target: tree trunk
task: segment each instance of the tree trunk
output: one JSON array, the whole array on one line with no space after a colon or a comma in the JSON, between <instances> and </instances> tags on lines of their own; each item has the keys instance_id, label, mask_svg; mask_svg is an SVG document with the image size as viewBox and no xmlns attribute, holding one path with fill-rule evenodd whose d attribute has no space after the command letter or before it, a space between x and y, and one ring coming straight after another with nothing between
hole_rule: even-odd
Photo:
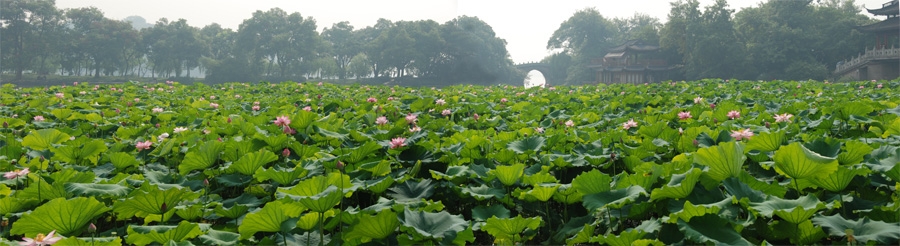
<instances>
[{"instance_id":1,"label":"tree trunk","mask_svg":"<svg viewBox=\"0 0 900 246\"><path fill-rule=\"evenodd\" d=\"M94 77L97 78L98 78L100 74L99 75L100 68L99 61L97 60L95 60L94 69Z\"/></svg>"}]
</instances>

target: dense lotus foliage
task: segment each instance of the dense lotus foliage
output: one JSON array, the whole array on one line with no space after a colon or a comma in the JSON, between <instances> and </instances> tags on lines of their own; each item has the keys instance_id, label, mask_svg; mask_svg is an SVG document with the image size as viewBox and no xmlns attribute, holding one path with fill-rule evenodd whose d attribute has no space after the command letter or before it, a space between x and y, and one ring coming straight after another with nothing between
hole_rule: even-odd
<instances>
[{"instance_id":1,"label":"dense lotus foliage","mask_svg":"<svg viewBox=\"0 0 900 246\"><path fill-rule=\"evenodd\" d=\"M148 84L93 85L88 83L46 88L2 88L0 143L0 244L15 245L23 241L76 245L243 245L578 244L639 245L701 244L753 245L768 244L897 244L900 233L900 81L879 81L831 84L826 82L704 80L653 84L537 88L461 86L442 88L409 88L378 86L342 86L294 82L214 85Z\"/></svg>"}]
</instances>

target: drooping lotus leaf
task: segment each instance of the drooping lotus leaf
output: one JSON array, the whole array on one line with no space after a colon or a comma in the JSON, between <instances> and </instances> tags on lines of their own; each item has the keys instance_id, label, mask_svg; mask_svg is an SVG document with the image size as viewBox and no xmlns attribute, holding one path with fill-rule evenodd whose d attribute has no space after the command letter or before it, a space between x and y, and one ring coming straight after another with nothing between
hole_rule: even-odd
<instances>
[{"instance_id":1,"label":"drooping lotus leaf","mask_svg":"<svg viewBox=\"0 0 900 246\"><path fill-rule=\"evenodd\" d=\"M137 245L145 245L153 243L165 244L171 241L178 243L190 239L195 238L203 234L198 224L191 223L187 221L182 221L176 226L164 226L160 225L156 226L129 226L127 230L128 236L126 239L126 243Z\"/></svg>"},{"instance_id":2,"label":"drooping lotus leaf","mask_svg":"<svg viewBox=\"0 0 900 246\"><path fill-rule=\"evenodd\" d=\"M134 156L128 153L120 152L113 152L115 153L104 154L114 166L119 170L123 170L131 166L137 166L141 163L137 161Z\"/></svg>"},{"instance_id":3,"label":"drooping lotus leaf","mask_svg":"<svg viewBox=\"0 0 900 246\"><path fill-rule=\"evenodd\" d=\"M431 182L431 179L424 179L420 182L416 182L411 180L406 180L408 181L396 185L388 190L392 191L388 194L395 200L402 203L409 202L414 202L429 198L434 192L434 186Z\"/></svg>"},{"instance_id":4,"label":"drooping lotus leaf","mask_svg":"<svg viewBox=\"0 0 900 246\"><path fill-rule=\"evenodd\" d=\"M320 219L332 217L337 214L334 208L323 213L315 212L309 212L300 216L297 222L296 226L304 230L310 230L315 228L319 225Z\"/></svg>"},{"instance_id":5,"label":"drooping lotus leaf","mask_svg":"<svg viewBox=\"0 0 900 246\"><path fill-rule=\"evenodd\" d=\"M873 107L866 103L858 101L855 101L843 104L842 104L839 110L838 114L842 120L848 120L851 115L864 116L868 115L870 112L875 111Z\"/></svg>"},{"instance_id":6,"label":"drooping lotus leaf","mask_svg":"<svg viewBox=\"0 0 900 246\"><path fill-rule=\"evenodd\" d=\"M468 166L453 166L447 168L446 172L447 173L433 170L429 170L432 176L436 180L440 180L444 179L458 184L462 184L470 174Z\"/></svg>"},{"instance_id":7,"label":"drooping lotus leaf","mask_svg":"<svg viewBox=\"0 0 900 246\"><path fill-rule=\"evenodd\" d=\"M102 203L93 198L80 197L69 200L62 198L54 199L34 209L31 213L25 214L12 225L11 234L23 234L27 237L33 237L39 233L48 233L54 230L61 235L66 236L75 236L79 235L87 224L97 217L110 210Z\"/></svg>"},{"instance_id":8,"label":"drooping lotus leaf","mask_svg":"<svg viewBox=\"0 0 900 246\"><path fill-rule=\"evenodd\" d=\"M812 183L818 186L826 189L833 192L837 192L841 191L846 188L855 176L863 175L867 174L869 170L862 168L857 168L855 169L844 166L840 166L834 173L824 178L811 179Z\"/></svg>"},{"instance_id":9,"label":"drooping lotus leaf","mask_svg":"<svg viewBox=\"0 0 900 246\"><path fill-rule=\"evenodd\" d=\"M516 141L510 142L508 145L508 149L512 150L520 154L524 153L528 151L540 152L541 149L547 140L543 137L539 136L534 136L526 138Z\"/></svg>"},{"instance_id":10,"label":"drooping lotus leaf","mask_svg":"<svg viewBox=\"0 0 900 246\"><path fill-rule=\"evenodd\" d=\"M499 204L495 204L488 207L482 206L478 206L472 209L472 218L478 221L484 221L491 217L504 218L510 218L510 210Z\"/></svg>"},{"instance_id":11,"label":"drooping lotus leaf","mask_svg":"<svg viewBox=\"0 0 900 246\"><path fill-rule=\"evenodd\" d=\"M98 155L108 149L102 140L93 140L91 141L79 146L62 146L58 148L50 148L54 154L53 159L72 164L81 164L82 161L87 160L96 165Z\"/></svg>"},{"instance_id":12,"label":"drooping lotus leaf","mask_svg":"<svg viewBox=\"0 0 900 246\"><path fill-rule=\"evenodd\" d=\"M738 200L742 199L747 198L749 202L762 202L767 199L767 195L761 191L754 189L747 184L741 181L739 178L732 177L723 181L724 186L727 192Z\"/></svg>"},{"instance_id":13,"label":"drooping lotus leaf","mask_svg":"<svg viewBox=\"0 0 900 246\"><path fill-rule=\"evenodd\" d=\"M524 200L531 201L536 201L534 200L545 202L552 198L556 192L560 185L558 184L540 184L535 186L529 190L520 193L519 198Z\"/></svg>"},{"instance_id":14,"label":"drooping lotus leaf","mask_svg":"<svg viewBox=\"0 0 900 246\"><path fill-rule=\"evenodd\" d=\"M685 201L683 208L679 211L670 214L669 217L668 223L675 223L680 220L687 222L690 222L692 218L702 216L708 214L717 214L721 211L722 207L715 203L713 204L706 204L694 205L689 201Z\"/></svg>"},{"instance_id":15,"label":"drooping lotus leaf","mask_svg":"<svg viewBox=\"0 0 900 246\"><path fill-rule=\"evenodd\" d=\"M407 228L407 232L419 234L421 236L427 238L441 239L447 237L451 237L460 232L464 231L469 227L469 223L460 215L453 215L445 211L437 213L424 212L420 211L416 212L406 209L401 219L402 227Z\"/></svg>"},{"instance_id":16,"label":"drooping lotus leaf","mask_svg":"<svg viewBox=\"0 0 900 246\"><path fill-rule=\"evenodd\" d=\"M302 183L292 189L286 190L279 190L277 195L280 197L288 197L299 202L305 207L313 211L322 213L332 208L340 203L343 196L338 187L331 185L327 187L319 193L312 193L314 189L308 189L296 188L301 187Z\"/></svg>"},{"instance_id":17,"label":"drooping lotus leaf","mask_svg":"<svg viewBox=\"0 0 900 246\"><path fill-rule=\"evenodd\" d=\"M850 165L857 164L863 161L865 156L872 152L875 149L865 143L858 141L849 141L844 143L843 148L844 151L838 155L838 160L840 164L845 165Z\"/></svg>"},{"instance_id":18,"label":"drooping lotus leaf","mask_svg":"<svg viewBox=\"0 0 900 246\"><path fill-rule=\"evenodd\" d=\"M246 239L248 238L257 232L278 232L282 230L282 223L292 218L295 218L299 216L303 210L303 208L293 203L284 203L280 201L274 201L268 203L260 210L246 214L238 228L240 234L242 239Z\"/></svg>"},{"instance_id":19,"label":"drooping lotus leaf","mask_svg":"<svg viewBox=\"0 0 900 246\"><path fill-rule=\"evenodd\" d=\"M218 141L212 140L213 141L208 141L193 151L189 151L185 156L183 162L178 167L180 174L185 175L194 170L202 170L210 167L217 161L225 145Z\"/></svg>"},{"instance_id":20,"label":"drooping lotus leaf","mask_svg":"<svg viewBox=\"0 0 900 246\"><path fill-rule=\"evenodd\" d=\"M102 196L119 197L126 196L130 193L132 189L128 187L122 185L116 184L106 184L84 183L66 183L65 186L66 191L73 193L77 195L88 196Z\"/></svg>"},{"instance_id":21,"label":"drooping lotus leaf","mask_svg":"<svg viewBox=\"0 0 900 246\"><path fill-rule=\"evenodd\" d=\"M373 192L377 194L381 194L392 186L396 181L393 177L389 176L384 176L374 180L369 180L365 181L365 186L368 190Z\"/></svg>"},{"instance_id":22,"label":"drooping lotus leaf","mask_svg":"<svg viewBox=\"0 0 900 246\"><path fill-rule=\"evenodd\" d=\"M694 168L685 173L681 174L672 175L669 183L661 188L654 189L651 193L650 200L656 200L662 198L667 198L680 199L688 196L693 190L702 173L701 169Z\"/></svg>"},{"instance_id":23,"label":"drooping lotus leaf","mask_svg":"<svg viewBox=\"0 0 900 246\"><path fill-rule=\"evenodd\" d=\"M198 237L198 239L201 243L206 245L210 245L231 246L238 245L240 237L240 234L231 232L215 230L210 229L204 234Z\"/></svg>"},{"instance_id":24,"label":"drooping lotus leaf","mask_svg":"<svg viewBox=\"0 0 900 246\"><path fill-rule=\"evenodd\" d=\"M698 217L694 217L689 223L682 220L677 221L678 228L684 235L687 240L698 243L707 243L727 245L744 245L749 246L753 244L742 237L733 227L729 225L727 220L721 218L714 214L708 214Z\"/></svg>"},{"instance_id":25,"label":"drooping lotus leaf","mask_svg":"<svg viewBox=\"0 0 900 246\"><path fill-rule=\"evenodd\" d=\"M38 204L38 200L34 199L21 198L17 197L4 197L0 199L0 215L6 216L11 213L15 213L23 211L32 207Z\"/></svg>"},{"instance_id":26,"label":"drooping lotus leaf","mask_svg":"<svg viewBox=\"0 0 900 246\"><path fill-rule=\"evenodd\" d=\"M592 171L582 173L572 180L571 186L580 193L586 195L609 191L612 187L611 183L612 179L608 174L603 173L597 169L590 170Z\"/></svg>"},{"instance_id":27,"label":"drooping lotus leaf","mask_svg":"<svg viewBox=\"0 0 900 246\"><path fill-rule=\"evenodd\" d=\"M718 181L721 181L729 177L738 177L743 169L742 166L747 157L744 154L744 144L739 142L725 142L715 146L700 149L695 153L694 158L695 163L711 167L708 172L709 176Z\"/></svg>"},{"instance_id":28,"label":"drooping lotus leaf","mask_svg":"<svg viewBox=\"0 0 900 246\"><path fill-rule=\"evenodd\" d=\"M253 175L259 169L263 167L267 164L273 161L278 160L278 157L270 151L261 150L254 152L248 153L240 158L239 160L231 164L228 168L235 170L240 173L247 175Z\"/></svg>"},{"instance_id":29,"label":"drooping lotus leaf","mask_svg":"<svg viewBox=\"0 0 900 246\"><path fill-rule=\"evenodd\" d=\"M349 240L362 239L363 242L367 242L374 239L381 239L393 235L401 223L396 213L390 210L385 210L373 216L368 215L364 215L359 218L359 223L352 226L347 234L345 234L345 240Z\"/></svg>"},{"instance_id":30,"label":"drooping lotus leaf","mask_svg":"<svg viewBox=\"0 0 900 246\"><path fill-rule=\"evenodd\" d=\"M824 178L831 174L837 169L838 163L836 159L823 156L809 150L798 142L783 146L776 151L774 157L776 169L779 173L795 179L803 179Z\"/></svg>"},{"instance_id":31,"label":"drooping lotus leaf","mask_svg":"<svg viewBox=\"0 0 900 246\"><path fill-rule=\"evenodd\" d=\"M541 226L542 222L541 217L523 218L520 214L516 217L512 218L502 218L492 217L486 220L486 224L480 229L500 240L509 240L513 242L518 242L523 241L521 233L526 229L530 229L535 230Z\"/></svg>"},{"instance_id":32,"label":"drooping lotus leaf","mask_svg":"<svg viewBox=\"0 0 900 246\"><path fill-rule=\"evenodd\" d=\"M508 166L497 166L496 169L490 171L490 173L494 174L504 185L509 186L516 184L523 175L524 171L525 165L520 163L521 164L517 164Z\"/></svg>"},{"instance_id":33,"label":"drooping lotus leaf","mask_svg":"<svg viewBox=\"0 0 900 246\"><path fill-rule=\"evenodd\" d=\"M767 151L775 151L781 146L784 141L785 137L785 133L778 131L774 132L761 132L757 135L752 137L747 143L747 149L752 150Z\"/></svg>"},{"instance_id":34,"label":"drooping lotus leaf","mask_svg":"<svg viewBox=\"0 0 900 246\"><path fill-rule=\"evenodd\" d=\"M767 217L772 217L773 214L791 223L798 224L815 214L817 211L826 208L825 204L821 202L813 195L808 195L795 200L786 200L774 197L764 202L756 203L750 203L751 208L757 212Z\"/></svg>"},{"instance_id":35,"label":"drooping lotus leaf","mask_svg":"<svg viewBox=\"0 0 900 246\"><path fill-rule=\"evenodd\" d=\"M826 228L829 235L840 237L848 237L850 233L854 239L864 244L874 241L877 244L896 244L900 236L900 223L896 222L890 223L879 221L874 221L867 217L855 221L845 219L839 213L831 216L818 216L812 219L813 224Z\"/></svg>"},{"instance_id":36,"label":"drooping lotus leaf","mask_svg":"<svg viewBox=\"0 0 900 246\"><path fill-rule=\"evenodd\" d=\"M310 171L302 168L285 168L278 166L274 166L268 169L264 168L257 169L253 176L260 182L263 182L267 180L272 180L280 184L285 185L289 185L298 178L306 176Z\"/></svg>"},{"instance_id":37,"label":"drooping lotus leaf","mask_svg":"<svg viewBox=\"0 0 900 246\"><path fill-rule=\"evenodd\" d=\"M50 148L54 144L59 144L67 140L71 137L69 135L60 131L56 129L40 129L42 130L33 131L28 135L23 138L22 143L23 146L36 150L42 150Z\"/></svg>"},{"instance_id":38,"label":"drooping lotus leaf","mask_svg":"<svg viewBox=\"0 0 900 246\"><path fill-rule=\"evenodd\" d=\"M186 189L180 189L172 188L165 190L160 189L153 185L143 187L127 199L114 203L113 207L113 211L117 213L122 218L128 218L136 215L141 217L145 217L150 214L162 214L170 211L182 201L195 199L200 196L200 193L196 193ZM164 211L162 204L166 204L166 208Z\"/></svg>"},{"instance_id":39,"label":"drooping lotus leaf","mask_svg":"<svg viewBox=\"0 0 900 246\"><path fill-rule=\"evenodd\" d=\"M56 245L77 246L119 246L123 245L122 238L118 237L96 237L92 238L88 237L68 237L60 240L55 243Z\"/></svg>"},{"instance_id":40,"label":"drooping lotus leaf","mask_svg":"<svg viewBox=\"0 0 900 246\"><path fill-rule=\"evenodd\" d=\"M613 190L583 196L583 206L590 211L595 211L599 209L607 207L616 208L620 208L637 200L639 197L648 195L642 187L636 186L628 188Z\"/></svg>"},{"instance_id":41,"label":"drooping lotus leaf","mask_svg":"<svg viewBox=\"0 0 900 246\"><path fill-rule=\"evenodd\" d=\"M481 185L479 186L466 186L461 189L462 193L469 195L475 198L480 201L485 199L489 199L495 197L501 200L505 195L505 191L501 189L495 188L490 187L486 185Z\"/></svg>"}]
</instances>

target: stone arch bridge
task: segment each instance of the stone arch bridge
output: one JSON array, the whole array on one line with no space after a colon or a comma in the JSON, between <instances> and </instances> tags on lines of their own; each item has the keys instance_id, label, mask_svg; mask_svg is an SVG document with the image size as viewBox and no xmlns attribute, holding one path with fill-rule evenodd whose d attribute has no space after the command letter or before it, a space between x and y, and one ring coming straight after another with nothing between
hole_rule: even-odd
<instances>
[{"instance_id":1,"label":"stone arch bridge","mask_svg":"<svg viewBox=\"0 0 900 246\"><path fill-rule=\"evenodd\" d=\"M545 78L546 84L551 85L560 85L565 78L559 76L564 76L564 74L558 74L554 73L550 65L546 63L534 62L530 62L526 63L515 64L516 68L527 73L533 70L541 72Z\"/></svg>"}]
</instances>

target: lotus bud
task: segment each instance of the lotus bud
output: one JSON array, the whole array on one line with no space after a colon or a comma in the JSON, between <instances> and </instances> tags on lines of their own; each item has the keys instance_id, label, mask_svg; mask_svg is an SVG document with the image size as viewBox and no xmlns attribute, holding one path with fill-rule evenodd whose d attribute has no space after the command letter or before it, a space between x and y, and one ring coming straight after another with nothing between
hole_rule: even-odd
<instances>
[{"instance_id":1,"label":"lotus bud","mask_svg":"<svg viewBox=\"0 0 900 246\"><path fill-rule=\"evenodd\" d=\"M216 139L218 140L217 141L223 142L222 138L220 137Z\"/></svg>"},{"instance_id":2,"label":"lotus bud","mask_svg":"<svg viewBox=\"0 0 900 246\"><path fill-rule=\"evenodd\" d=\"M710 108L713 109L715 109L716 105L714 104L710 104Z\"/></svg>"},{"instance_id":3,"label":"lotus bud","mask_svg":"<svg viewBox=\"0 0 900 246\"><path fill-rule=\"evenodd\" d=\"M161 208L160 206L162 212L166 212L168 208L167 204L164 201L161 206Z\"/></svg>"},{"instance_id":4,"label":"lotus bud","mask_svg":"<svg viewBox=\"0 0 900 246\"><path fill-rule=\"evenodd\" d=\"M45 157L44 156L40 156L39 158L40 162L44 163L43 162L45 161Z\"/></svg>"},{"instance_id":5,"label":"lotus bud","mask_svg":"<svg viewBox=\"0 0 900 246\"><path fill-rule=\"evenodd\" d=\"M282 153L283 156L285 157L289 156L291 152L290 151L289 149L285 148Z\"/></svg>"},{"instance_id":6,"label":"lotus bud","mask_svg":"<svg viewBox=\"0 0 900 246\"><path fill-rule=\"evenodd\" d=\"M765 127L769 128L770 127L770 123L769 122L765 122Z\"/></svg>"},{"instance_id":7,"label":"lotus bud","mask_svg":"<svg viewBox=\"0 0 900 246\"><path fill-rule=\"evenodd\" d=\"M96 224L91 223L88 227L88 231L89 233L93 233L96 232L97 228L95 225Z\"/></svg>"},{"instance_id":8,"label":"lotus bud","mask_svg":"<svg viewBox=\"0 0 900 246\"><path fill-rule=\"evenodd\" d=\"M133 106L133 103L131 102L127 102L126 105L130 107L131 106Z\"/></svg>"},{"instance_id":9,"label":"lotus bud","mask_svg":"<svg viewBox=\"0 0 900 246\"><path fill-rule=\"evenodd\" d=\"M611 159L615 159L616 155L615 153L611 153L610 155Z\"/></svg>"},{"instance_id":10,"label":"lotus bud","mask_svg":"<svg viewBox=\"0 0 900 246\"><path fill-rule=\"evenodd\" d=\"M121 111L119 110L121 109L116 108L115 111L118 115Z\"/></svg>"},{"instance_id":11,"label":"lotus bud","mask_svg":"<svg viewBox=\"0 0 900 246\"><path fill-rule=\"evenodd\" d=\"M692 142L695 147L698 147L699 145L699 143L695 138Z\"/></svg>"},{"instance_id":12,"label":"lotus bud","mask_svg":"<svg viewBox=\"0 0 900 246\"><path fill-rule=\"evenodd\" d=\"M718 120L715 118L713 119L714 123L718 123Z\"/></svg>"},{"instance_id":13,"label":"lotus bud","mask_svg":"<svg viewBox=\"0 0 900 246\"><path fill-rule=\"evenodd\" d=\"M320 94L316 96L318 97L316 98L321 99L322 97L322 95Z\"/></svg>"},{"instance_id":14,"label":"lotus bud","mask_svg":"<svg viewBox=\"0 0 900 246\"><path fill-rule=\"evenodd\" d=\"M210 184L208 180L209 179L204 179L203 182L203 186L209 187L210 185Z\"/></svg>"},{"instance_id":15,"label":"lotus bud","mask_svg":"<svg viewBox=\"0 0 900 246\"><path fill-rule=\"evenodd\" d=\"M8 128L9 126L8 122L4 121L2 126L4 127L2 128Z\"/></svg>"},{"instance_id":16,"label":"lotus bud","mask_svg":"<svg viewBox=\"0 0 900 246\"><path fill-rule=\"evenodd\" d=\"M344 163L340 161L339 160L336 164L337 169L343 169L344 167Z\"/></svg>"},{"instance_id":17,"label":"lotus bud","mask_svg":"<svg viewBox=\"0 0 900 246\"><path fill-rule=\"evenodd\" d=\"M230 117L228 118L227 119L227 123L229 123L229 125L232 121Z\"/></svg>"},{"instance_id":18,"label":"lotus bud","mask_svg":"<svg viewBox=\"0 0 900 246\"><path fill-rule=\"evenodd\" d=\"M160 124L158 123L156 123L155 126L156 128L160 128Z\"/></svg>"}]
</instances>

